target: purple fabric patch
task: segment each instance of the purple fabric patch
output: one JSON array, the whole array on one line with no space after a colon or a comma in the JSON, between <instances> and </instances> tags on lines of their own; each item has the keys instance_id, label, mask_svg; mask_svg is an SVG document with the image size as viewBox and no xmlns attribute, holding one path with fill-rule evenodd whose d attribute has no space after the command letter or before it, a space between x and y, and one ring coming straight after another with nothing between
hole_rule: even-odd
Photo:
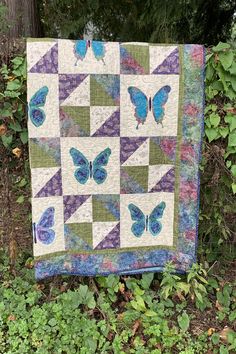
<instances>
[{"instance_id":1,"label":"purple fabric patch","mask_svg":"<svg viewBox=\"0 0 236 354\"><path fill-rule=\"evenodd\" d=\"M65 196L63 197L64 209L64 222L66 222L75 211L91 196L89 195L72 195L70 196Z\"/></svg>"},{"instance_id":2,"label":"purple fabric patch","mask_svg":"<svg viewBox=\"0 0 236 354\"><path fill-rule=\"evenodd\" d=\"M152 188L150 192L174 192L175 184L175 168L173 167L160 179L156 185Z\"/></svg>"},{"instance_id":3,"label":"purple fabric patch","mask_svg":"<svg viewBox=\"0 0 236 354\"><path fill-rule=\"evenodd\" d=\"M96 137L101 136L116 137L120 135L120 111L119 109L113 113L103 124L92 136Z\"/></svg>"},{"instance_id":4,"label":"purple fabric patch","mask_svg":"<svg viewBox=\"0 0 236 354\"><path fill-rule=\"evenodd\" d=\"M120 246L120 223L118 223L109 233L109 234L94 248L98 250L101 249L106 249L119 248Z\"/></svg>"},{"instance_id":5,"label":"purple fabric patch","mask_svg":"<svg viewBox=\"0 0 236 354\"><path fill-rule=\"evenodd\" d=\"M122 137L120 140L120 161L122 165L139 147L148 139L145 137L130 137L132 138L126 137Z\"/></svg>"},{"instance_id":6,"label":"purple fabric patch","mask_svg":"<svg viewBox=\"0 0 236 354\"><path fill-rule=\"evenodd\" d=\"M29 72L32 73L47 73L54 74L58 73L58 44L56 43L36 64L31 68Z\"/></svg>"},{"instance_id":7,"label":"purple fabric patch","mask_svg":"<svg viewBox=\"0 0 236 354\"><path fill-rule=\"evenodd\" d=\"M59 98L61 104L84 80L84 79L89 75L85 74L60 74L59 77Z\"/></svg>"},{"instance_id":8,"label":"purple fabric patch","mask_svg":"<svg viewBox=\"0 0 236 354\"><path fill-rule=\"evenodd\" d=\"M42 197L57 196L61 196L62 194L62 184L61 169L59 169L56 173L44 186L35 196L37 198Z\"/></svg>"},{"instance_id":9,"label":"purple fabric patch","mask_svg":"<svg viewBox=\"0 0 236 354\"><path fill-rule=\"evenodd\" d=\"M154 70L152 74L179 74L179 51L177 47L175 50L171 52L163 62Z\"/></svg>"}]
</instances>

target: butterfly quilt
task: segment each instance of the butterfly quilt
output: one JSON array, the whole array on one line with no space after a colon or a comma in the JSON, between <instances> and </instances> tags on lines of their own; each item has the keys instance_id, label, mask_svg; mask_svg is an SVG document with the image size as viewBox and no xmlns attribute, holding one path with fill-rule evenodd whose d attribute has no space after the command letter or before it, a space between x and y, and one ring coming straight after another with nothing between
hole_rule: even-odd
<instances>
[{"instance_id":1,"label":"butterfly quilt","mask_svg":"<svg viewBox=\"0 0 236 354\"><path fill-rule=\"evenodd\" d=\"M134 274L149 271L161 271L167 262L172 262L177 272L185 272L195 260L197 239L199 194L199 174L198 170L201 152L204 98L204 47L200 45L188 45L106 42L90 40L38 39L27 39L27 84L29 147L32 189L32 239L35 262L35 272L37 280L59 274L74 274L88 276L115 274Z\"/></svg>"}]
</instances>

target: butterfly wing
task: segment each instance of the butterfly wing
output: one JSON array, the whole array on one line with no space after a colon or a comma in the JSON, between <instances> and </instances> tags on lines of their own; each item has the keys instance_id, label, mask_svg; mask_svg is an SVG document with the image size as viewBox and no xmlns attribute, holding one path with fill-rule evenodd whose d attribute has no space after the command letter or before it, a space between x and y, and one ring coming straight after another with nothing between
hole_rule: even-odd
<instances>
[{"instance_id":1,"label":"butterfly wing","mask_svg":"<svg viewBox=\"0 0 236 354\"><path fill-rule=\"evenodd\" d=\"M138 126L141 122L143 124L146 120L146 119L148 112L148 99L146 95L139 89L133 86L130 86L128 89L128 93L129 91L131 101L135 107L135 116L138 123L137 128L138 130Z\"/></svg>"},{"instance_id":2,"label":"butterfly wing","mask_svg":"<svg viewBox=\"0 0 236 354\"><path fill-rule=\"evenodd\" d=\"M88 45L87 40L77 40L75 43L74 50L75 56L78 58L76 59L83 60L85 58L87 51Z\"/></svg>"},{"instance_id":3,"label":"butterfly wing","mask_svg":"<svg viewBox=\"0 0 236 354\"><path fill-rule=\"evenodd\" d=\"M163 215L166 205L167 204L163 201L160 203L154 208L149 217L149 229L150 233L154 236L156 236L161 232L162 226L161 222L157 219L161 219Z\"/></svg>"},{"instance_id":4,"label":"butterfly wing","mask_svg":"<svg viewBox=\"0 0 236 354\"><path fill-rule=\"evenodd\" d=\"M31 97L29 104L29 115L31 120L33 124L37 127L41 126L44 122L46 117L45 118L45 114L43 110L39 108L44 106L46 102L46 98L49 90L48 91L48 87L45 86L41 88Z\"/></svg>"},{"instance_id":5,"label":"butterfly wing","mask_svg":"<svg viewBox=\"0 0 236 354\"><path fill-rule=\"evenodd\" d=\"M145 216L143 212L135 205L132 203L131 202L128 206L128 208L130 212L131 218L134 222L131 228L132 233L137 237L141 237L145 229L146 224L145 221Z\"/></svg>"},{"instance_id":6,"label":"butterfly wing","mask_svg":"<svg viewBox=\"0 0 236 354\"><path fill-rule=\"evenodd\" d=\"M103 42L99 41L93 41L92 40L91 45L95 58L98 60L100 60L104 58L105 54L105 46Z\"/></svg>"},{"instance_id":7,"label":"butterfly wing","mask_svg":"<svg viewBox=\"0 0 236 354\"><path fill-rule=\"evenodd\" d=\"M154 118L156 122L157 123L161 123L163 119L164 115L164 106L166 103L168 99L169 93L171 91L171 87L168 85L164 85L154 96L152 102L152 107Z\"/></svg>"},{"instance_id":8,"label":"butterfly wing","mask_svg":"<svg viewBox=\"0 0 236 354\"><path fill-rule=\"evenodd\" d=\"M111 154L111 149L109 148L107 148L100 153L99 153L93 162L93 177L96 183L99 184L103 183L105 180L107 176L107 171L102 167L108 165L108 161Z\"/></svg>"},{"instance_id":9,"label":"butterfly wing","mask_svg":"<svg viewBox=\"0 0 236 354\"><path fill-rule=\"evenodd\" d=\"M55 238L55 234L54 230L50 229L45 229L38 227L36 227L37 233L37 239L44 244L47 245L51 244L54 240Z\"/></svg>"},{"instance_id":10,"label":"butterfly wing","mask_svg":"<svg viewBox=\"0 0 236 354\"><path fill-rule=\"evenodd\" d=\"M46 99L48 92L49 91L47 86L44 86L38 90L32 97L30 100L29 106L32 107L41 107L45 105L46 101Z\"/></svg>"},{"instance_id":11,"label":"butterfly wing","mask_svg":"<svg viewBox=\"0 0 236 354\"><path fill-rule=\"evenodd\" d=\"M44 111L42 109L38 108L30 107L29 113L30 117L31 120L33 124L37 127L41 126L45 120L46 117Z\"/></svg>"},{"instance_id":12,"label":"butterfly wing","mask_svg":"<svg viewBox=\"0 0 236 354\"><path fill-rule=\"evenodd\" d=\"M53 207L48 207L43 213L35 229L36 229L36 235L38 240L44 244L48 245L49 244L53 242L55 238L55 234L54 230L50 229L54 224L54 220L55 208Z\"/></svg>"},{"instance_id":13,"label":"butterfly wing","mask_svg":"<svg viewBox=\"0 0 236 354\"><path fill-rule=\"evenodd\" d=\"M85 156L78 150L74 148L71 148L70 150L70 154L72 158L74 165L80 167L75 170L74 175L77 181L81 184L85 184L87 181L89 177L90 173L89 162Z\"/></svg>"}]
</instances>

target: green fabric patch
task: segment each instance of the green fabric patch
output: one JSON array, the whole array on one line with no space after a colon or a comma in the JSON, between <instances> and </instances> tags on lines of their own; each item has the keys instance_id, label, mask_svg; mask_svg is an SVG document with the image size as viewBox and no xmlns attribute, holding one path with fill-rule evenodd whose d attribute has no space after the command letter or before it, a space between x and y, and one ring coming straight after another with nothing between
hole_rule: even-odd
<instances>
[{"instance_id":1,"label":"green fabric patch","mask_svg":"<svg viewBox=\"0 0 236 354\"><path fill-rule=\"evenodd\" d=\"M69 106L64 106L60 108L66 113L66 114L70 116L70 117L75 123L77 125L85 132L87 136L90 136L90 107L86 107L74 106L75 107Z\"/></svg>"},{"instance_id":2,"label":"green fabric patch","mask_svg":"<svg viewBox=\"0 0 236 354\"><path fill-rule=\"evenodd\" d=\"M122 45L139 65L144 68L145 72L145 74L149 74L149 46L139 45Z\"/></svg>"},{"instance_id":3,"label":"green fabric patch","mask_svg":"<svg viewBox=\"0 0 236 354\"><path fill-rule=\"evenodd\" d=\"M70 224L67 224L68 228L77 236L83 240L85 242L91 247L93 247L92 227L92 223L74 223Z\"/></svg>"},{"instance_id":4,"label":"green fabric patch","mask_svg":"<svg viewBox=\"0 0 236 354\"><path fill-rule=\"evenodd\" d=\"M105 203L97 199L96 200L96 196L93 196L92 201L92 202L93 222L104 222L113 221L117 221L116 217L107 209Z\"/></svg>"},{"instance_id":5,"label":"green fabric patch","mask_svg":"<svg viewBox=\"0 0 236 354\"><path fill-rule=\"evenodd\" d=\"M30 155L29 153L30 158L30 162L31 168L50 167L55 167L59 166L59 165L52 156L51 156L41 147L37 144L35 143L31 140L29 140L29 149Z\"/></svg>"},{"instance_id":6,"label":"green fabric patch","mask_svg":"<svg viewBox=\"0 0 236 354\"><path fill-rule=\"evenodd\" d=\"M150 165L167 164L174 164L162 150L159 145L150 138L149 147L149 163Z\"/></svg>"},{"instance_id":7,"label":"green fabric patch","mask_svg":"<svg viewBox=\"0 0 236 354\"><path fill-rule=\"evenodd\" d=\"M122 169L137 183L144 189L144 192L148 192L148 166L121 166Z\"/></svg>"},{"instance_id":8,"label":"green fabric patch","mask_svg":"<svg viewBox=\"0 0 236 354\"><path fill-rule=\"evenodd\" d=\"M90 102L91 106L114 106L116 105L115 102L111 97L105 90L103 86L97 82L95 78L92 76L90 76Z\"/></svg>"}]
</instances>

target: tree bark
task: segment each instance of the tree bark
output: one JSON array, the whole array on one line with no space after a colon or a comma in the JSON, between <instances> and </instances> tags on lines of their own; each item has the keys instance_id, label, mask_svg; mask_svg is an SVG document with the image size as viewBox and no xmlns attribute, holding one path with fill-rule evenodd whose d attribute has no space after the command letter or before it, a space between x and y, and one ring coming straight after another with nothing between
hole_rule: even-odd
<instances>
[{"instance_id":1,"label":"tree bark","mask_svg":"<svg viewBox=\"0 0 236 354\"><path fill-rule=\"evenodd\" d=\"M37 4L37 0L5 0L5 3L8 9L8 19L10 28L8 34L9 38L30 37L39 37L41 34L41 30L39 13Z\"/></svg>"}]
</instances>

